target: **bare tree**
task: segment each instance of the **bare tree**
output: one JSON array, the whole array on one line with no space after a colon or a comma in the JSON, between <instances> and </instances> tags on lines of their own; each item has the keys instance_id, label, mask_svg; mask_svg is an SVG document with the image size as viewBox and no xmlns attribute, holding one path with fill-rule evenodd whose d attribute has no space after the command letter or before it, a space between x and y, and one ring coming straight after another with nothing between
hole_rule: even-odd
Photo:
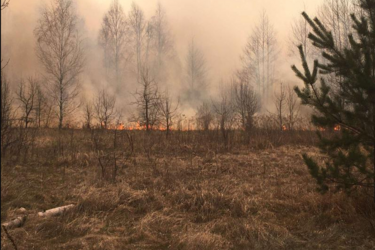
<instances>
[{"instance_id":1,"label":"bare tree","mask_svg":"<svg viewBox=\"0 0 375 250\"><path fill-rule=\"evenodd\" d=\"M35 121L38 128L42 127L41 126L43 114L47 107L46 106L46 98L44 93L42 89L40 84L37 84L36 88L35 107Z\"/></svg>"},{"instance_id":2,"label":"bare tree","mask_svg":"<svg viewBox=\"0 0 375 250\"><path fill-rule=\"evenodd\" d=\"M52 118L53 112L53 103L50 99L42 86L44 86L38 82L37 81L36 92L34 109L35 111L35 122L37 127L40 128L42 127L42 122L44 127L49 127Z\"/></svg>"},{"instance_id":3,"label":"bare tree","mask_svg":"<svg viewBox=\"0 0 375 250\"><path fill-rule=\"evenodd\" d=\"M92 121L94 117L94 109L93 105L89 102L86 102L84 106L84 126L85 128L90 129L92 128Z\"/></svg>"},{"instance_id":4,"label":"bare tree","mask_svg":"<svg viewBox=\"0 0 375 250\"><path fill-rule=\"evenodd\" d=\"M162 117L160 123L161 121L161 125L165 127L166 131L166 137L168 138L171 128L174 122L174 118L176 117L179 104L173 105L173 102L167 90L161 97L160 95L159 108L160 116Z\"/></svg>"},{"instance_id":5,"label":"bare tree","mask_svg":"<svg viewBox=\"0 0 375 250\"><path fill-rule=\"evenodd\" d=\"M37 54L41 62L44 67L48 84L49 93L54 101L54 105L57 109L57 115L59 119L59 129L63 127L64 118L73 112L80 105L75 101L78 94L78 75L82 72L84 64L84 54L82 40L78 27L78 18L75 13L72 0L54 0L52 6L44 9L41 17L38 22L38 26L35 30L35 34L37 38Z\"/></svg>"},{"instance_id":6,"label":"bare tree","mask_svg":"<svg viewBox=\"0 0 375 250\"><path fill-rule=\"evenodd\" d=\"M204 131L208 131L214 118L213 116L212 109L212 108L208 102L203 102L199 108L198 108L196 116L198 128L204 130Z\"/></svg>"},{"instance_id":7,"label":"bare tree","mask_svg":"<svg viewBox=\"0 0 375 250\"><path fill-rule=\"evenodd\" d=\"M144 67L151 67L152 60L149 58L153 58L154 51L153 50L152 44L154 39L154 28L151 21L148 21L146 26L145 39L145 50L144 63L143 61Z\"/></svg>"},{"instance_id":8,"label":"bare tree","mask_svg":"<svg viewBox=\"0 0 375 250\"><path fill-rule=\"evenodd\" d=\"M300 112L300 103L296 93L295 92L292 87L288 87L288 89L286 99L287 113L286 117L287 121L287 126L288 130L292 130L295 129L295 126L298 120L299 120Z\"/></svg>"},{"instance_id":9,"label":"bare tree","mask_svg":"<svg viewBox=\"0 0 375 250\"><path fill-rule=\"evenodd\" d=\"M230 92L226 88L222 88L221 90L219 99L217 101L213 101L213 109L217 117L217 122L218 120L220 130L225 143L226 145L228 142L228 132L232 127L234 123L234 106L231 99Z\"/></svg>"},{"instance_id":10,"label":"bare tree","mask_svg":"<svg viewBox=\"0 0 375 250\"><path fill-rule=\"evenodd\" d=\"M241 57L243 62L243 71L249 73L255 83L255 87L256 93L260 95L262 105L267 103L275 81L275 64L278 54L278 50L276 36L273 26L270 23L267 15L265 11L263 11L259 24L254 29L251 35L248 39L247 43L244 49L244 55Z\"/></svg>"},{"instance_id":11,"label":"bare tree","mask_svg":"<svg viewBox=\"0 0 375 250\"><path fill-rule=\"evenodd\" d=\"M105 90L103 88L98 94L96 100L94 104L96 118L97 118L100 124L101 128L107 129L108 127L115 118L116 116L116 112L115 108L116 100L115 96L111 95ZM86 119L87 117L87 109L86 111Z\"/></svg>"},{"instance_id":12,"label":"bare tree","mask_svg":"<svg viewBox=\"0 0 375 250\"><path fill-rule=\"evenodd\" d=\"M33 120L31 117L36 105L38 90L37 88L38 84L38 80L34 78L30 77L27 82L26 84L24 80L21 80L16 93L17 99L20 105L21 113L22 115L21 120L23 120L25 125L25 128L28 128L28 126Z\"/></svg>"},{"instance_id":13,"label":"bare tree","mask_svg":"<svg viewBox=\"0 0 375 250\"><path fill-rule=\"evenodd\" d=\"M8 7L10 0L2 0L1 5L1 10L6 9L4 8Z\"/></svg>"},{"instance_id":14,"label":"bare tree","mask_svg":"<svg viewBox=\"0 0 375 250\"><path fill-rule=\"evenodd\" d=\"M130 40L128 27L125 14L124 14L122 6L119 4L118 0L113 0L109 10L105 15L102 22L102 27L99 34L99 43L102 47L104 51L104 64L107 69L114 72L116 87L118 88L122 81L121 72L125 62L129 59L130 56L127 50Z\"/></svg>"},{"instance_id":15,"label":"bare tree","mask_svg":"<svg viewBox=\"0 0 375 250\"><path fill-rule=\"evenodd\" d=\"M176 116L177 120L177 129L178 131L182 131L183 129L183 122L186 118L185 114L179 114Z\"/></svg>"},{"instance_id":16,"label":"bare tree","mask_svg":"<svg viewBox=\"0 0 375 250\"><path fill-rule=\"evenodd\" d=\"M206 61L203 54L195 45L194 41L192 40L189 45L188 53L186 59L186 81L188 89L187 88L187 93L186 100L192 103L196 103L204 98L203 94L206 93L207 85L207 70Z\"/></svg>"},{"instance_id":17,"label":"bare tree","mask_svg":"<svg viewBox=\"0 0 375 250\"><path fill-rule=\"evenodd\" d=\"M292 27L291 37L289 38L292 45L290 49L290 54L296 57L300 58L300 55L297 47L302 44L303 50L307 60L315 58L319 55L315 48L311 43L308 37L309 33L311 32L311 28L310 26L305 19L302 16L293 22Z\"/></svg>"},{"instance_id":18,"label":"bare tree","mask_svg":"<svg viewBox=\"0 0 375 250\"><path fill-rule=\"evenodd\" d=\"M249 82L239 76L239 79L234 79L232 85L233 105L236 112L240 119L242 128L247 132L251 131L254 125L254 116L256 112L260 110L260 104L259 99Z\"/></svg>"},{"instance_id":19,"label":"bare tree","mask_svg":"<svg viewBox=\"0 0 375 250\"><path fill-rule=\"evenodd\" d=\"M350 15L354 13L357 13L362 11L358 0L325 0L318 10L318 14L317 15L319 19L332 34L333 40L338 50L342 51L345 47L346 48L350 47L349 35L352 34L356 40L356 33L353 28L353 22ZM336 93L342 89L341 84L342 78L334 73L330 73L323 77L330 79L328 80L332 83L331 86L332 92ZM346 101L343 97L340 105L345 105ZM326 60L324 57L320 60L324 62Z\"/></svg>"},{"instance_id":20,"label":"bare tree","mask_svg":"<svg viewBox=\"0 0 375 250\"><path fill-rule=\"evenodd\" d=\"M160 99L157 85L154 79L150 75L148 68L144 67L141 72L141 81L140 83L141 89L136 91L135 96L134 94L135 100L133 104L137 105L138 113L134 120L139 122L141 126L145 126L146 131L152 130L153 126L156 125L159 120L159 115Z\"/></svg>"},{"instance_id":21,"label":"bare tree","mask_svg":"<svg viewBox=\"0 0 375 250\"><path fill-rule=\"evenodd\" d=\"M276 114L277 112L276 118L278 125L278 126L280 130L284 130L284 124L283 126L284 116L284 110L287 100L287 95L284 88L282 82L280 85L280 92L274 94L274 102L276 109Z\"/></svg>"},{"instance_id":22,"label":"bare tree","mask_svg":"<svg viewBox=\"0 0 375 250\"><path fill-rule=\"evenodd\" d=\"M44 126L45 128L49 128L53 121L54 115L54 101L50 99L52 98L50 97L45 96L45 100L44 121Z\"/></svg>"},{"instance_id":23,"label":"bare tree","mask_svg":"<svg viewBox=\"0 0 375 250\"><path fill-rule=\"evenodd\" d=\"M348 37L350 33L351 34L355 33L352 26L352 20L350 16L351 14L360 11L359 5L357 0L325 0L323 4L319 8L318 13L319 21L320 19L332 33L335 44L340 50L350 45Z\"/></svg>"},{"instance_id":24,"label":"bare tree","mask_svg":"<svg viewBox=\"0 0 375 250\"><path fill-rule=\"evenodd\" d=\"M133 39L133 45L135 50L136 58L136 64L137 78L139 82L141 78L141 73L143 66L143 59L142 61L145 34L146 34L147 23L145 19L144 13L140 8L140 7L133 2L130 13L129 14L129 24Z\"/></svg>"},{"instance_id":25,"label":"bare tree","mask_svg":"<svg viewBox=\"0 0 375 250\"><path fill-rule=\"evenodd\" d=\"M154 40L153 45L157 55L156 60L156 65L159 71L163 66L164 60L167 55L168 57L173 49L173 42L170 33L169 26L167 21L166 14L161 4L158 2L157 7L155 14L152 18L152 24L154 32Z\"/></svg>"},{"instance_id":26,"label":"bare tree","mask_svg":"<svg viewBox=\"0 0 375 250\"><path fill-rule=\"evenodd\" d=\"M13 112L12 105L13 107L13 98L12 98L10 89L9 82L4 73L5 72L1 72L1 127L1 155L4 156L6 150L9 145L10 145L11 141L11 131L12 121L14 117Z\"/></svg>"},{"instance_id":27,"label":"bare tree","mask_svg":"<svg viewBox=\"0 0 375 250\"><path fill-rule=\"evenodd\" d=\"M1 11L8 7L10 0L2 0L1 3ZM4 69L5 69L9 62L9 59L3 66L3 58L1 58L1 71L2 73Z\"/></svg>"}]
</instances>

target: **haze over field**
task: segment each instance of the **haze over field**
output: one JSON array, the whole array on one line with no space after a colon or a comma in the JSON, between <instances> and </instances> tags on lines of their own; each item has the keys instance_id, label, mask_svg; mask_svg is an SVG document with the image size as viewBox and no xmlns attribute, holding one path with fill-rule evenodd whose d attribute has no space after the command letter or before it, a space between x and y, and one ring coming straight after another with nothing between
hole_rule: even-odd
<instances>
[{"instance_id":1,"label":"haze over field","mask_svg":"<svg viewBox=\"0 0 375 250\"><path fill-rule=\"evenodd\" d=\"M228 80L241 65L240 58L247 40L253 29L259 22L263 10L268 14L270 22L274 27L278 46L280 50L279 59L277 63L276 76L281 81L291 84L299 84L290 68L292 63L299 63L298 58L289 56L291 45L290 40L292 23L300 17L301 12L305 9L313 16L317 8L323 0L287 0L268 0L264 1L246 0L237 0L233 1L225 0L214 1L186 0L151 0L129 1L118 1L123 7L125 14L129 13L133 1L145 12L147 20L153 15L159 1L166 12L167 19L174 42L174 46L179 64L178 67L183 68L189 44L192 39L203 53L207 63L210 94L217 95L220 80ZM51 2L42 0L24 0L20 1L12 1L9 8L5 9L2 14L2 50L7 57L11 58L8 71L14 80L29 76L42 71L35 52L36 38L34 32L42 7ZM98 35L104 15L108 10L112 1L106 0L81 0L76 2L77 12L84 22L83 28L85 32L88 62L83 73L80 78L88 98L92 96L92 87L97 87L106 82L103 78L102 52L98 45ZM183 84L180 77L175 77L171 81L172 88L177 89ZM131 92L135 89L125 85L121 92ZM121 103L127 104L132 101L121 101Z\"/></svg>"}]
</instances>

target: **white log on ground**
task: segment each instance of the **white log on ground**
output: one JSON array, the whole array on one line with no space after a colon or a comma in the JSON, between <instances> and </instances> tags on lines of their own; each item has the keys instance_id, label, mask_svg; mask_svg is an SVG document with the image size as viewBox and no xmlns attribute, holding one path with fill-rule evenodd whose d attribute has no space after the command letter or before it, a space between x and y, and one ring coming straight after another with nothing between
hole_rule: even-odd
<instances>
[{"instance_id":1,"label":"white log on ground","mask_svg":"<svg viewBox=\"0 0 375 250\"><path fill-rule=\"evenodd\" d=\"M47 210L44 212L40 212L37 214L41 217L57 216L62 214L68 210L74 207L75 206L74 204L70 204L70 205L63 206Z\"/></svg>"},{"instance_id":2,"label":"white log on ground","mask_svg":"<svg viewBox=\"0 0 375 250\"><path fill-rule=\"evenodd\" d=\"M4 223L1 225L7 229L16 228L14 227L19 227L23 226L24 222L25 223L27 216L20 216L14 219L9 222Z\"/></svg>"}]
</instances>

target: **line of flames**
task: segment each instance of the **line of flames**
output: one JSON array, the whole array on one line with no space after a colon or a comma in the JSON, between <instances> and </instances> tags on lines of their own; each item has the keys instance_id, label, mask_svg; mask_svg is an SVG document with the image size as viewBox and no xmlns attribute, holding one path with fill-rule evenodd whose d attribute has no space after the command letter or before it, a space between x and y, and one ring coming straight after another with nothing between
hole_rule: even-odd
<instances>
[{"instance_id":1,"label":"line of flames","mask_svg":"<svg viewBox=\"0 0 375 250\"><path fill-rule=\"evenodd\" d=\"M107 129L112 130L116 129L117 130L130 130L128 131L137 130L146 130L146 125L140 125L140 123L138 122L131 125L127 126L126 126L122 123L121 123L117 125L111 125L107 127ZM167 130L164 126L158 125L160 126L149 126L149 129L162 131L166 131ZM174 130L171 126L170 130Z\"/></svg>"},{"instance_id":2,"label":"line of flames","mask_svg":"<svg viewBox=\"0 0 375 250\"><path fill-rule=\"evenodd\" d=\"M334 126L334 131L339 131L341 130L341 126L339 125ZM326 131L326 129L321 127L317 127L317 130L322 131ZM288 130L288 129L284 124L282 127L283 132L284 131ZM301 129L304 131L305 131L305 129Z\"/></svg>"},{"instance_id":3,"label":"line of flames","mask_svg":"<svg viewBox=\"0 0 375 250\"><path fill-rule=\"evenodd\" d=\"M334 126L333 130L336 131L340 131L341 130L341 126L339 125L335 125L337 126ZM321 127L316 128L320 131L326 131L326 129Z\"/></svg>"},{"instance_id":4,"label":"line of flames","mask_svg":"<svg viewBox=\"0 0 375 250\"><path fill-rule=\"evenodd\" d=\"M127 126L126 126L122 123L121 123L117 125L111 125L106 129L112 130L116 129L117 130L130 130L128 131L137 130L146 130L146 125L140 125L140 123L138 122L131 125ZM162 131L166 131L167 130L165 126L160 125L158 126L149 126L149 129ZM336 125L333 129L335 130L333 131L339 131L341 130L341 126L340 125ZM282 128L283 131L287 131L288 129L286 125L283 125ZM326 129L321 127L318 127L317 130L322 131L326 131ZM182 131L194 130L195 129L191 129L183 128ZM177 130L173 127L170 127L170 130Z\"/></svg>"}]
</instances>

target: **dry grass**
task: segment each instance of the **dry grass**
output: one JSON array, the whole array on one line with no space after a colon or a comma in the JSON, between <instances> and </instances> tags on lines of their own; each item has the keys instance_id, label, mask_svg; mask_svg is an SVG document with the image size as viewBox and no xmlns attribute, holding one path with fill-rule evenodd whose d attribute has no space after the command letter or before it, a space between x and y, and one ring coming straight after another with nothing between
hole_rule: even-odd
<instances>
[{"instance_id":1,"label":"dry grass","mask_svg":"<svg viewBox=\"0 0 375 250\"><path fill-rule=\"evenodd\" d=\"M6 221L20 214L19 207L25 207L29 215L25 227L9 230L19 249L189 249L373 249L375 244L375 212L369 203L369 199L357 194L348 199L343 193L330 193L323 196L315 192L315 184L301 158L302 151L320 155L315 147L293 145L260 150L250 149L237 149L231 152L221 153L201 147L198 153L162 153L150 155L139 153L120 164L116 183L105 182L99 179L100 170L90 151L79 152L73 157L67 154L64 159L51 160L48 164L32 163L2 163L1 190L1 222ZM49 218L39 218L34 215L39 211L71 203L76 204L76 208L59 217ZM1 249L13 249L11 244L2 232ZM63 167L61 162L67 162Z\"/></svg>"}]
</instances>

